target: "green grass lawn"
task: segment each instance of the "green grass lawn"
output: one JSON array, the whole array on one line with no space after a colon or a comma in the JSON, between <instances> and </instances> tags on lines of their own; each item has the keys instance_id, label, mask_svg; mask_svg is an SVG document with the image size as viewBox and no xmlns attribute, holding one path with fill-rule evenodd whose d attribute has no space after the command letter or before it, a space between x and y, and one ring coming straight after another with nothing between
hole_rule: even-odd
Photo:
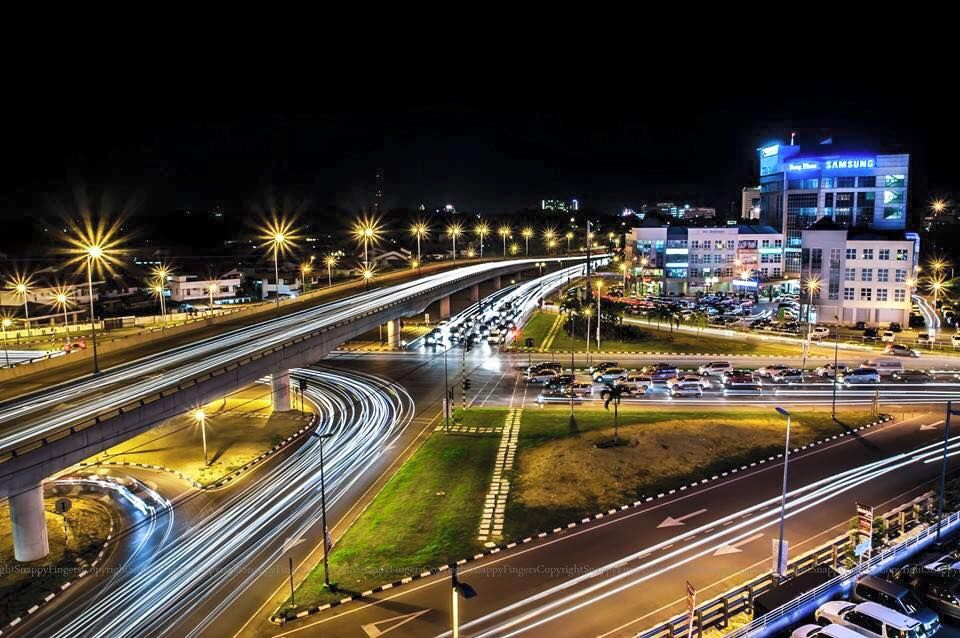
<instances>
[{"instance_id":1,"label":"green grass lawn","mask_svg":"<svg viewBox=\"0 0 960 638\"><path fill-rule=\"evenodd\" d=\"M7 501L0 502L0 626L4 626L12 619L22 614L49 594L59 592L62 584L75 578L84 568L78 564L78 559L88 563L95 559L105 541L110 528L111 514L105 505L89 498L71 497L72 507L66 516L67 534L64 533L64 519L54 511L56 497L45 498L46 515L50 553L43 559L27 563L20 563L14 560L11 523Z\"/></svg>"},{"instance_id":2,"label":"green grass lawn","mask_svg":"<svg viewBox=\"0 0 960 638\"><path fill-rule=\"evenodd\" d=\"M554 323L557 316L555 313L541 312L536 312L522 327L520 333L515 340L515 345L520 348L524 347L525 339L529 338L533 339L534 349L538 349L543 346L549 332Z\"/></svg>"},{"instance_id":3,"label":"green grass lawn","mask_svg":"<svg viewBox=\"0 0 960 638\"><path fill-rule=\"evenodd\" d=\"M564 409L527 409L523 413L517 457L511 480L512 487L505 518L505 538L516 539L646 497L783 451L784 420L771 409L725 409L718 415L705 414L702 410L621 409L620 437L629 442L627 446L602 449L594 446L598 441L613 437L612 413L601 409L578 409L576 415L577 430L571 432ZM833 422L829 412L794 412L791 434L792 445L801 446L874 420L868 411L843 411L840 425Z\"/></svg>"},{"instance_id":4,"label":"green grass lawn","mask_svg":"<svg viewBox=\"0 0 960 638\"><path fill-rule=\"evenodd\" d=\"M430 436L389 481L333 548L329 561L331 580L338 587L335 593L324 588L321 562L296 590L297 610L335 600L475 554L483 547L477 538L484 499L488 489L500 434L480 436L449 435L438 432ZM502 424L506 412L498 409L470 409L463 420L465 425Z\"/></svg>"}]
</instances>

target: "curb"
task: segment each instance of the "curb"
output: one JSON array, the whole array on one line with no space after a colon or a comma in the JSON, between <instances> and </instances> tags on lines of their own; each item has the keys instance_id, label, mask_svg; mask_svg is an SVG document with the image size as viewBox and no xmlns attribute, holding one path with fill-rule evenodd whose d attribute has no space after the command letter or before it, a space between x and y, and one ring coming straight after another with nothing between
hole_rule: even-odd
<instances>
[{"instance_id":1,"label":"curb","mask_svg":"<svg viewBox=\"0 0 960 638\"><path fill-rule=\"evenodd\" d=\"M114 529L112 517L109 531L105 541L101 547L96 559L82 570L75 578L60 585L59 590L48 594L39 603L35 604L28 609L25 614L15 618L8 623L7 627L12 628L17 626L31 615L55 599L56 596L71 587L75 581L79 580L87 575L91 569L95 568L102 559L112 539ZM0 630L0 636L4 633Z\"/></svg>"},{"instance_id":2,"label":"curb","mask_svg":"<svg viewBox=\"0 0 960 638\"><path fill-rule=\"evenodd\" d=\"M125 467L135 467L163 472L174 476L190 484L195 488L201 490L207 490L223 486L254 466L280 451L314 427L317 418L314 413L308 424L304 426L282 441L257 457L249 461L242 466L222 477L216 483L202 484L185 475L179 471L163 466L133 462L108 462L90 463L82 462L77 464L78 467L118 466Z\"/></svg>"},{"instance_id":3,"label":"curb","mask_svg":"<svg viewBox=\"0 0 960 638\"><path fill-rule=\"evenodd\" d=\"M744 358L783 359L785 355L762 355L740 354L698 353L659 352L641 351L603 351L599 352L593 351L575 351L574 355L592 355L596 357L601 357L605 355L634 355L682 357L714 357L727 359ZM550 351L530 350L531 353L535 352L539 354L565 354L569 355L571 351L554 350ZM830 359L826 356L808 356L807 360ZM522 354L528 351L518 348L508 350L512 353Z\"/></svg>"},{"instance_id":4,"label":"curb","mask_svg":"<svg viewBox=\"0 0 960 638\"><path fill-rule=\"evenodd\" d=\"M514 541L487 549L472 556L409 576L323 605L309 608L297 613L292 616L272 614L269 619L271 623L281 625L289 621L300 619L347 603L443 572L506 550L538 540L633 508L637 508L653 501L709 483L783 457L783 452L739 467L660 493L655 496L646 496L627 504L623 504L553 529L548 531L532 534L519 541ZM809 444L791 449L789 453L794 454L893 420L891 415L883 415L878 419L850 431L824 438Z\"/></svg>"}]
</instances>

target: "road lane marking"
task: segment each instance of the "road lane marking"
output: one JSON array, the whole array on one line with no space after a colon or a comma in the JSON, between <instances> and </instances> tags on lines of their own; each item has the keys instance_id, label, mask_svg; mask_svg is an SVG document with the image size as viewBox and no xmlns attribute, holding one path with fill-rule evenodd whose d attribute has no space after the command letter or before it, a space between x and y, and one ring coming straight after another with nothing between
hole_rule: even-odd
<instances>
[{"instance_id":1,"label":"road lane marking","mask_svg":"<svg viewBox=\"0 0 960 638\"><path fill-rule=\"evenodd\" d=\"M923 431L927 430L938 429L938 426L944 423L944 420L941 420L931 424L925 424L921 425L920 430Z\"/></svg>"},{"instance_id":2,"label":"road lane marking","mask_svg":"<svg viewBox=\"0 0 960 638\"><path fill-rule=\"evenodd\" d=\"M740 547L764 536L763 532L749 537L737 542L730 544L725 543L719 546L715 552L711 555L718 556L735 553L739 553L743 551Z\"/></svg>"},{"instance_id":3,"label":"road lane marking","mask_svg":"<svg viewBox=\"0 0 960 638\"><path fill-rule=\"evenodd\" d=\"M656 528L663 528L684 525L684 521L695 516L702 514L709 511L705 508L698 510L682 516L676 517L667 516Z\"/></svg>"},{"instance_id":4,"label":"road lane marking","mask_svg":"<svg viewBox=\"0 0 960 638\"><path fill-rule=\"evenodd\" d=\"M394 617L372 623L361 625L361 629L365 632L368 638L377 638L409 622L430 611L430 609L426 609L409 614ZM397 623L385 630L380 629L376 626L391 622Z\"/></svg>"}]
</instances>

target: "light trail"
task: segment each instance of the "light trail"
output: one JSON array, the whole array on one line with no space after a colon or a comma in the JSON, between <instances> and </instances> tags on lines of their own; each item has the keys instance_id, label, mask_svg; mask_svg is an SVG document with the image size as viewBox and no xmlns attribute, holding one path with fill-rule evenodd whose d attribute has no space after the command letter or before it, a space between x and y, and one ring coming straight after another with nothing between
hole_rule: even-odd
<instances>
[{"instance_id":1,"label":"light trail","mask_svg":"<svg viewBox=\"0 0 960 638\"><path fill-rule=\"evenodd\" d=\"M195 636L203 635L236 598L282 556L284 539L301 537L319 519L319 440L311 436L299 449L247 482L214 510L204 514L185 535L174 539L149 560L148 569L135 569L119 578L111 590L70 619L62 619L49 635L65 637L80 635L106 638L169 634ZM324 444L324 462L328 507L337 502L386 448L404 431L414 415L413 401L404 390L387 381L365 374L306 369L292 372L311 381L306 393L319 413L317 431L334 433ZM178 622L215 596L218 603L193 627L178 627Z\"/></svg>"}]
</instances>

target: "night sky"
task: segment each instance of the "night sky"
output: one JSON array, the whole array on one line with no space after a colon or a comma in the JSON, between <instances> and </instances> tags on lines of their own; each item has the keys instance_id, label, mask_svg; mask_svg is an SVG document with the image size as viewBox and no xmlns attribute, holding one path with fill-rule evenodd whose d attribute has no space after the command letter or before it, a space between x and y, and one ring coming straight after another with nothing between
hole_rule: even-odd
<instances>
[{"instance_id":1,"label":"night sky","mask_svg":"<svg viewBox=\"0 0 960 638\"><path fill-rule=\"evenodd\" d=\"M0 179L0 215L4 220L49 217L74 201L74 191L82 186L95 202L105 194L116 207L155 217L183 207L204 212L219 203L230 213L256 211L277 200L321 216L337 208L357 211L370 205L376 169L384 169L386 207L438 206L450 201L461 210L494 214L535 206L541 198L578 198L587 207L609 211L659 200L688 201L728 211L742 186L756 182L755 147L798 131L798 143L812 143L829 134L840 140L869 140L899 145L912 154L911 183L914 209L935 194L953 195L958 180L953 151L960 135L952 123L949 105L906 90L881 99L868 90L850 90L850 83L793 84L788 89L729 81L674 82L605 92L556 86L563 98L418 99L394 94L378 100L347 98L318 102L338 105L269 110L237 107L266 104L264 100L206 100L202 97L138 94L127 99L79 102L64 111L48 101L20 105L3 142L9 162Z\"/></svg>"}]
</instances>

